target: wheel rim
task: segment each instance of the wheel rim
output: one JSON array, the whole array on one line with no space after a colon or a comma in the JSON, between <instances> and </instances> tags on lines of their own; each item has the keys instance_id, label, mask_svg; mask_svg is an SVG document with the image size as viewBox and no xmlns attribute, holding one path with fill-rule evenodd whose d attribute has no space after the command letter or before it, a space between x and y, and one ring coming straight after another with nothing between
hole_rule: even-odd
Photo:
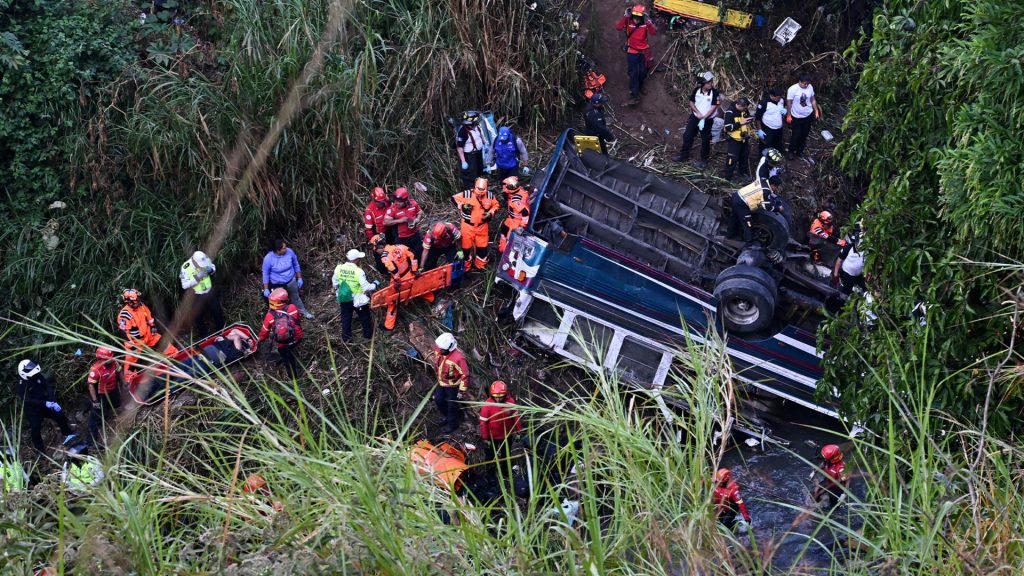
<instances>
[{"instance_id":1,"label":"wheel rim","mask_svg":"<svg viewBox=\"0 0 1024 576\"><path fill-rule=\"evenodd\" d=\"M725 305L725 312L728 319L734 324L746 326L757 322L760 316L760 311L754 302L748 299L742 298L733 298Z\"/></svg>"}]
</instances>

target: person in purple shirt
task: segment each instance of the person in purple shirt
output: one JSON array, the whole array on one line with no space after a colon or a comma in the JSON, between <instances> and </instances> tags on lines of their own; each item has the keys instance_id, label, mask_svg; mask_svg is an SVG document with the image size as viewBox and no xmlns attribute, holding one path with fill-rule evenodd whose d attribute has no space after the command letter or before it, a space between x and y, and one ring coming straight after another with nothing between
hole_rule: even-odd
<instances>
[{"instance_id":1,"label":"person in purple shirt","mask_svg":"<svg viewBox=\"0 0 1024 576\"><path fill-rule=\"evenodd\" d=\"M266 255L263 260L262 269L263 297L268 298L271 291L276 288L285 288L288 293L290 302L295 305L303 316L307 319L311 319L315 316L306 309L300 296L299 291L303 285L301 270L296 254L287 245L283 238L277 238L270 245L271 250Z\"/></svg>"}]
</instances>

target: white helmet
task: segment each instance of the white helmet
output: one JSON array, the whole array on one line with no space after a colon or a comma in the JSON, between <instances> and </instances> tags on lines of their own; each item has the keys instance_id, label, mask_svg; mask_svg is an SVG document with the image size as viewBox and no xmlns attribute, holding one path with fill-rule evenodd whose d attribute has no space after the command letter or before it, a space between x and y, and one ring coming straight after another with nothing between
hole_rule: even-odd
<instances>
[{"instance_id":1,"label":"white helmet","mask_svg":"<svg viewBox=\"0 0 1024 576\"><path fill-rule=\"evenodd\" d=\"M453 334L446 332L437 337L435 341L436 346L443 352L452 352L456 347L457 343Z\"/></svg>"},{"instance_id":2,"label":"white helmet","mask_svg":"<svg viewBox=\"0 0 1024 576\"><path fill-rule=\"evenodd\" d=\"M210 258L202 251L195 251L192 256L192 259L195 263L197 265L204 268L208 268L212 266L212 262Z\"/></svg>"},{"instance_id":3,"label":"white helmet","mask_svg":"<svg viewBox=\"0 0 1024 576\"><path fill-rule=\"evenodd\" d=\"M31 360L25 359L20 362L18 366L18 374L22 380L26 380L40 373L41 369L39 365Z\"/></svg>"}]
</instances>

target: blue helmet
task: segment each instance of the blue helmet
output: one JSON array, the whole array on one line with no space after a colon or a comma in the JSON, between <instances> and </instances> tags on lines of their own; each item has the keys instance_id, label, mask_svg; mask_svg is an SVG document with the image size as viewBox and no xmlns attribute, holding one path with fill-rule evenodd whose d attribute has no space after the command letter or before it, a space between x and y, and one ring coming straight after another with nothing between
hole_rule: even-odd
<instances>
[{"instance_id":1,"label":"blue helmet","mask_svg":"<svg viewBox=\"0 0 1024 576\"><path fill-rule=\"evenodd\" d=\"M608 96L602 93L595 93L590 100L591 105L601 105L605 103L609 100Z\"/></svg>"},{"instance_id":2,"label":"blue helmet","mask_svg":"<svg viewBox=\"0 0 1024 576\"><path fill-rule=\"evenodd\" d=\"M512 138L512 133L510 127L503 126L499 128L497 138L498 142L504 143L509 142Z\"/></svg>"}]
</instances>

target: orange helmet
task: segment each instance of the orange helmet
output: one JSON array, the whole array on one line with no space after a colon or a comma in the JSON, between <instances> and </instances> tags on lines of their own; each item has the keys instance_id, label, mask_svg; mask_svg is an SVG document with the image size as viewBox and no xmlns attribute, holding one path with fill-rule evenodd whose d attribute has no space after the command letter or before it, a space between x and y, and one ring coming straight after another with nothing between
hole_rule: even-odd
<instances>
[{"instance_id":1,"label":"orange helmet","mask_svg":"<svg viewBox=\"0 0 1024 576\"><path fill-rule=\"evenodd\" d=\"M372 247L377 248L383 248L386 244L386 240L383 234L377 234L372 236L369 242Z\"/></svg>"},{"instance_id":2,"label":"orange helmet","mask_svg":"<svg viewBox=\"0 0 1024 576\"><path fill-rule=\"evenodd\" d=\"M474 188L474 192L479 195L486 193L488 189L489 183L487 179L482 177L475 180Z\"/></svg>"},{"instance_id":3,"label":"orange helmet","mask_svg":"<svg viewBox=\"0 0 1024 576\"><path fill-rule=\"evenodd\" d=\"M123 301L127 304L138 305L141 301L141 292L136 289L125 289L122 293L122 297Z\"/></svg>"},{"instance_id":4,"label":"orange helmet","mask_svg":"<svg viewBox=\"0 0 1024 576\"><path fill-rule=\"evenodd\" d=\"M276 288L271 293L269 297L269 303L270 307L275 309L282 308L287 304L289 299L287 290L283 288Z\"/></svg>"},{"instance_id":5,"label":"orange helmet","mask_svg":"<svg viewBox=\"0 0 1024 576\"><path fill-rule=\"evenodd\" d=\"M113 352L109 349L105 347L100 347L96 349L95 355L97 359L104 361L108 361L113 359Z\"/></svg>"},{"instance_id":6,"label":"orange helmet","mask_svg":"<svg viewBox=\"0 0 1024 576\"><path fill-rule=\"evenodd\" d=\"M822 224L826 226L831 225L833 221L833 216L831 212L827 210L819 212L818 217Z\"/></svg>"},{"instance_id":7,"label":"orange helmet","mask_svg":"<svg viewBox=\"0 0 1024 576\"><path fill-rule=\"evenodd\" d=\"M630 11L632 16L638 16L643 17L645 10L645 5L637 3L633 6Z\"/></svg>"},{"instance_id":8,"label":"orange helmet","mask_svg":"<svg viewBox=\"0 0 1024 576\"><path fill-rule=\"evenodd\" d=\"M827 444L821 450L821 455L824 460L831 463L843 461L843 454L838 445L832 444Z\"/></svg>"},{"instance_id":9,"label":"orange helmet","mask_svg":"<svg viewBox=\"0 0 1024 576\"><path fill-rule=\"evenodd\" d=\"M503 396L507 395L507 386L505 382L500 380L497 380L492 383L489 391L491 396Z\"/></svg>"},{"instance_id":10,"label":"orange helmet","mask_svg":"<svg viewBox=\"0 0 1024 576\"><path fill-rule=\"evenodd\" d=\"M253 474L248 476L242 486L242 491L246 493L258 493L266 491L267 482L261 475Z\"/></svg>"},{"instance_id":11,"label":"orange helmet","mask_svg":"<svg viewBox=\"0 0 1024 576\"><path fill-rule=\"evenodd\" d=\"M715 480L719 483L728 483L731 479L731 471L727 468L721 468L717 470L715 476Z\"/></svg>"},{"instance_id":12,"label":"orange helmet","mask_svg":"<svg viewBox=\"0 0 1024 576\"><path fill-rule=\"evenodd\" d=\"M375 187L372 191L372 200L378 202L382 202L387 200L387 194L383 188L379 187Z\"/></svg>"},{"instance_id":13,"label":"orange helmet","mask_svg":"<svg viewBox=\"0 0 1024 576\"><path fill-rule=\"evenodd\" d=\"M520 188L519 180L517 176L510 176L503 181L503 188L507 194L513 193L519 190Z\"/></svg>"},{"instance_id":14,"label":"orange helmet","mask_svg":"<svg viewBox=\"0 0 1024 576\"><path fill-rule=\"evenodd\" d=\"M406 187L400 187L395 190L394 196L396 200L409 200L409 193Z\"/></svg>"},{"instance_id":15,"label":"orange helmet","mask_svg":"<svg viewBox=\"0 0 1024 576\"><path fill-rule=\"evenodd\" d=\"M446 225L442 222L436 222L431 229L431 236L436 239L444 236L447 230Z\"/></svg>"}]
</instances>

